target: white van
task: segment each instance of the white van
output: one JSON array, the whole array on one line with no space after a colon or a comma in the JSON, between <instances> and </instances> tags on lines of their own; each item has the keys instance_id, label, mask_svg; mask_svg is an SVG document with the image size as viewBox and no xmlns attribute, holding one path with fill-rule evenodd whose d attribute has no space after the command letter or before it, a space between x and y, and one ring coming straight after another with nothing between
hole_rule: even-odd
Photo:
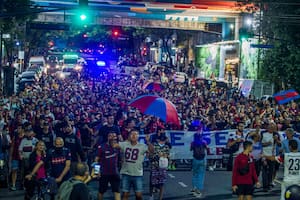
<instances>
[{"instance_id":1,"label":"white van","mask_svg":"<svg viewBox=\"0 0 300 200\"><path fill-rule=\"evenodd\" d=\"M30 57L29 62L29 67L33 66L37 66L41 67L42 71L46 73L46 66L45 68L46 64L46 61L44 57L42 56L32 56L34 57Z\"/></svg>"}]
</instances>

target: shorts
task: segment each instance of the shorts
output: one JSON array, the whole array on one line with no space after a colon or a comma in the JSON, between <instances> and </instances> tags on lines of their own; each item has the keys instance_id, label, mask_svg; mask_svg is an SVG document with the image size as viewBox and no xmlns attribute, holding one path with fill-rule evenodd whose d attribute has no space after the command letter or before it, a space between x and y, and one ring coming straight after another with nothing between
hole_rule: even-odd
<instances>
[{"instance_id":1,"label":"shorts","mask_svg":"<svg viewBox=\"0 0 300 200\"><path fill-rule=\"evenodd\" d=\"M151 169L150 176L150 184L153 186L159 187L164 185L167 179L167 173L166 169L162 169L158 168L159 169L154 168L156 169Z\"/></svg>"},{"instance_id":2,"label":"shorts","mask_svg":"<svg viewBox=\"0 0 300 200\"><path fill-rule=\"evenodd\" d=\"M118 175L101 175L100 179L99 180L99 193L103 194L107 191L108 187L108 183L110 183L112 190L112 192L117 193L121 192L120 191L120 176Z\"/></svg>"},{"instance_id":3,"label":"shorts","mask_svg":"<svg viewBox=\"0 0 300 200\"><path fill-rule=\"evenodd\" d=\"M236 194L239 195L251 195L252 197L254 190L254 186L249 184L241 184L237 185L238 189L237 187Z\"/></svg>"},{"instance_id":4,"label":"shorts","mask_svg":"<svg viewBox=\"0 0 300 200\"><path fill-rule=\"evenodd\" d=\"M135 192L143 192L143 176L129 176L131 175L122 174L121 184L122 186L122 192L130 192L131 186L132 185Z\"/></svg>"},{"instance_id":5,"label":"shorts","mask_svg":"<svg viewBox=\"0 0 300 200\"><path fill-rule=\"evenodd\" d=\"M18 170L20 166L20 161L18 160L12 160L11 163L11 169L14 170Z\"/></svg>"}]
</instances>

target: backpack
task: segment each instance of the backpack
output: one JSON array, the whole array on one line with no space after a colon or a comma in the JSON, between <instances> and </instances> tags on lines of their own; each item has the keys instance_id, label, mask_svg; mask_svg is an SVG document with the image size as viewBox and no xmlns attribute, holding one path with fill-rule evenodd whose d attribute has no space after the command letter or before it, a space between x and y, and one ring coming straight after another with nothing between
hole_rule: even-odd
<instances>
[{"instance_id":1,"label":"backpack","mask_svg":"<svg viewBox=\"0 0 300 200\"><path fill-rule=\"evenodd\" d=\"M59 188L57 195L55 196L55 200L69 200L73 189L74 185L76 185L83 182L80 182L82 181L76 180L71 178L71 179L68 180L63 183Z\"/></svg>"},{"instance_id":2,"label":"backpack","mask_svg":"<svg viewBox=\"0 0 300 200\"><path fill-rule=\"evenodd\" d=\"M205 144L201 142L200 144L195 144L194 142L193 147L193 157L198 160L203 160L205 158L206 154L206 146Z\"/></svg>"},{"instance_id":3,"label":"backpack","mask_svg":"<svg viewBox=\"0 0 300 200\"><path fill-rule=\"evenodd\" d=\"M250 160L248 157L248 161L246 165L242 167L239 167L238 170L239 174L243 176L248 174L250 170L250 166L249 162L250 164Z\"/></svg>"}]
</instances>

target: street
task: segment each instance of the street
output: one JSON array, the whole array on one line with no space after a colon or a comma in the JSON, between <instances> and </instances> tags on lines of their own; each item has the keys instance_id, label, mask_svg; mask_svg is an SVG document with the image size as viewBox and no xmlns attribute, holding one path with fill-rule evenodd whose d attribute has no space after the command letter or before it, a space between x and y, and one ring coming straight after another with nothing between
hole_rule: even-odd
<instances>
[{"instance_id":1,"label":"street","mask_svg":"<svg viewBox=\"0 0 300 200\"><path fill-rule=\"evenodd\" d=\"M204 198L202 199L209 200L231 200L238 198L232 195L231 190L231 172L224 171L219 170L219 171L206 171ZM190 200L197 199L190 194L192 174L190 171L168 171L168 180L165 187L164 200ZM258 200L275 200L279 199L280 193L280 186L276 185L271 192L265 193L259 188L255 193L253 199ZM23 199L23 192L19 191L15 192L8 192L7 189L0 189L0 199L5 200L19 200ZM148 190L149 186L149 173L145 171L144 188L145 188L144 195L144 199L149 199L149 194ZM89 185L95 196L98 187L98 183L92 181ZM109 200L113 199L110 190L105 195L105 200ZM156 194L155 198L158 199L158 194ZM132 194L130 199L133 200L133 196Z\"/></svg>"}]
</instances>

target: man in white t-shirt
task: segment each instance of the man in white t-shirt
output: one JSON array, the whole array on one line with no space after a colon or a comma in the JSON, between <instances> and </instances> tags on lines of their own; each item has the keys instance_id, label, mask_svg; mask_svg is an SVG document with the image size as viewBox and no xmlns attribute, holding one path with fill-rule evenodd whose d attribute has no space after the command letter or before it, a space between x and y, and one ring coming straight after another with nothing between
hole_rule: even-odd
<instances>
[{"instance_id":1,"label":"man in white t-shirt","mask_svg":"<svg viewBox=\"0 0 300 200\"><path fill-rule=\"evenodd\" d=\"M149 136L146 136L147 145L138 142L139 136L139 132L136 130L131 130L129 134L128 141L121 142L115 146L121 148L122 158L123 161L120 173L122 176L121 183L121 187L123 194L122 200L129 200L130 191L132 185L135 192L136 200L142 200L143 184L143 163L145 154L148 150L153 152L153 147L149 141Z\"/></svg>"},{"instance_id":2,"label":"man in white t-shirt","mask_svg":"<svg viewBox=\"0 0 300 200\"><path fill-rule=\"evenodd\" d=\"M262 154L266 156L274 156L275 145L274 140L274 134L276 130L276 124L274 123L270 123L268 126L267 131L261 133L261 143L263 148L262 149ZM275 170L275 162L271 160L262 159L262 178L263 188L266 193L270 188L272 183L274 170Z\"/></svg>"},{"instance_id":3,"label":"man in white t-shirt","mask_svg":"<svg viewBox=\"0 0 300 200\"><path fill-rule=\"evenodd\" d=\"M284 167L284 174L283 181L281 184L281 200L285 200L284 193L285 195L286 188L287 188L292 185L297 184L295 185L300 185L300 152L298 152L298 144L296 140L289 140L289 145L290 153L286 153L282 156L265 156L264 154L264 157L270 160L275 160L280 163L283 163Z\"/></svg>"},{"instance_id":4,"label":"man in white t-shirt","mask_svg":"<svg viewBox=\"0 0 300 200\"><path fill-rule=\"evenodd\" d=\"M26 175L27 174L31 172L28 172L30 164L29 161L30 154L33 152L37 142L39 140L34 137L34 133L32 127L27 122L24 126L24 132L25 136L21 141L19 148L19 153L22 164L22 167L21 172L22 176Z\"/></svg>"},{"instance_id":5,"label":"man in white t-shirt","mask_svg":"<svg viewBox=\"0 0 300 200\"><path fill-rule=\"evenodd\" d=\"M237 124L237 128L236 132L232 133L230 133L228 139L227 144L227 148L231 149L230 150L230 155L227 167L227 170L230 171L232 170L233 163L236 156L242 152L243 152L243 142L245 141L244 134L244 123L240 122Z\"/></svg>"}]
</instances>

